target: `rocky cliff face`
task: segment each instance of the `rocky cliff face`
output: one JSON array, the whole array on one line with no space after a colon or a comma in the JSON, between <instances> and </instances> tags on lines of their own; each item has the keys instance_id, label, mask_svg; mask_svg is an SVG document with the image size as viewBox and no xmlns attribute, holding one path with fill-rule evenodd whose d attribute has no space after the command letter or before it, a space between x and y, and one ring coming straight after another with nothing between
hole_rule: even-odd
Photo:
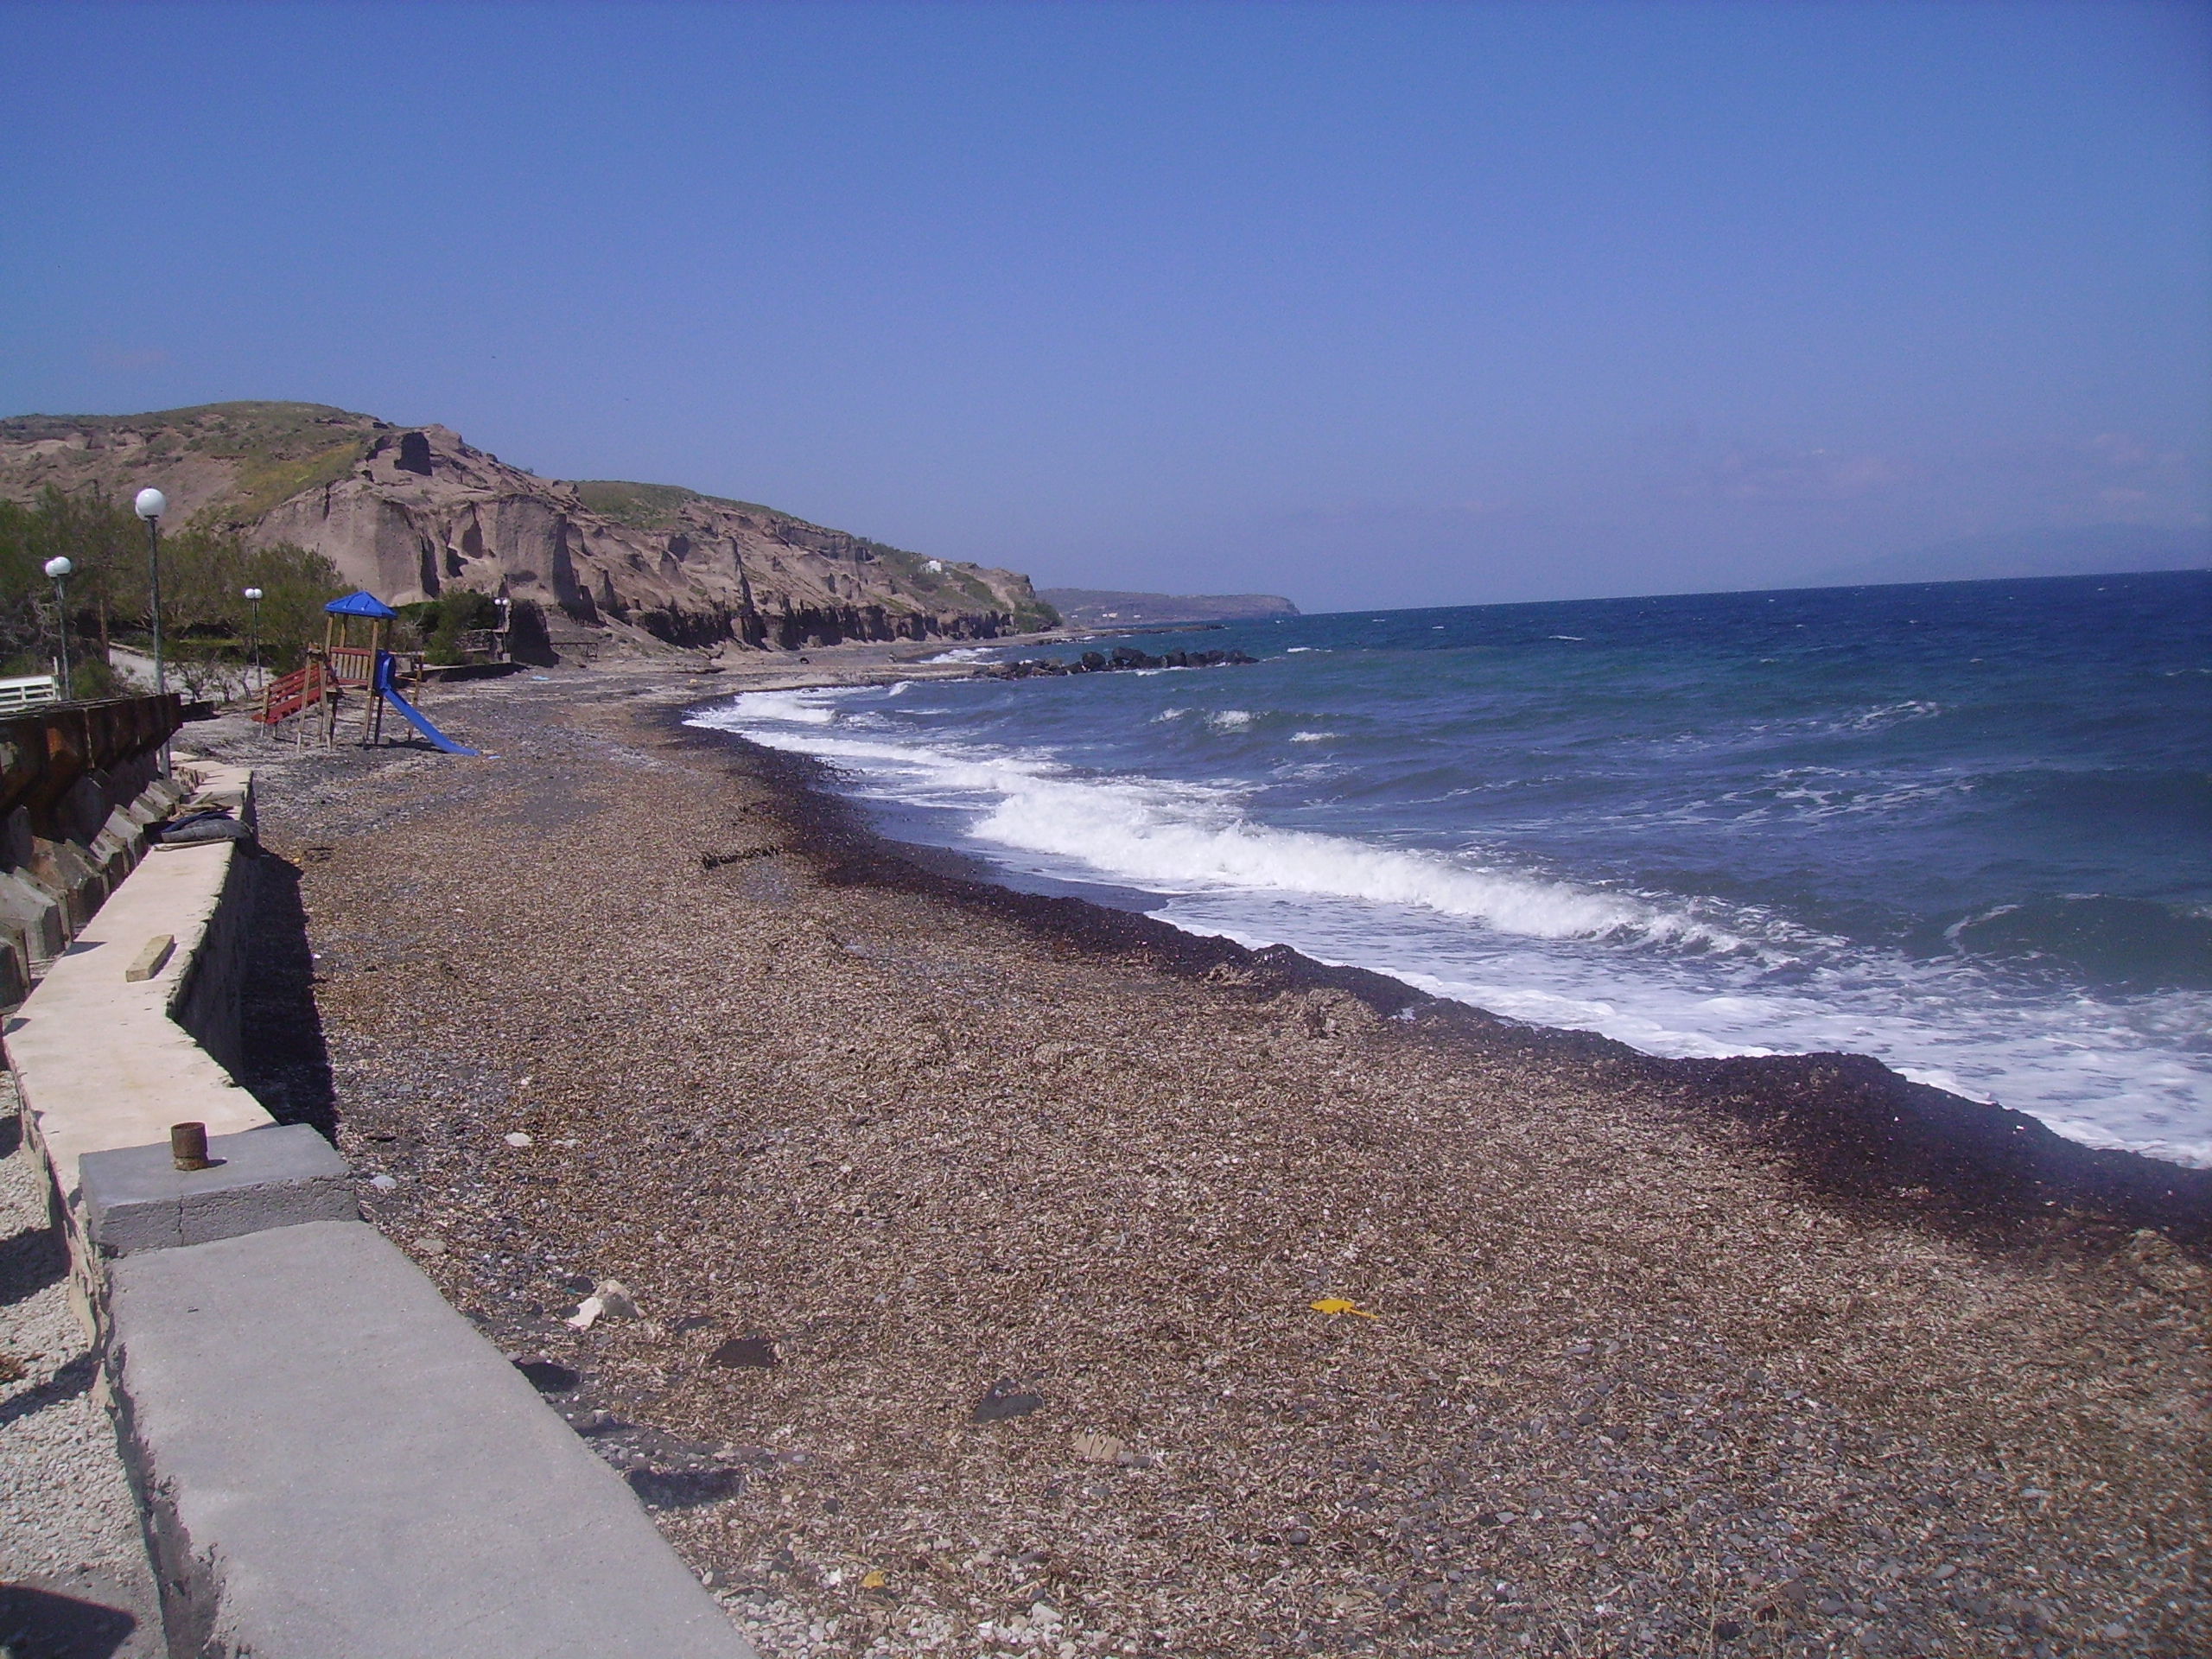
<instances>
[{"instance_id":1,"label":"rocky cliff face","mask_svg":"<svg viewBox=\"0 0 2212 1659\"><path fill-rule=\"evenodd\" d=\"M440 425L409 429L324 405L235 403L126 416L23 416L0 421L0 495L26 499L49 483L70 491L98 486L122 501L150 483L170 496L170 523L236 531L256 545L287 540L326 554L346 578L396 604L435 596L450 585L534 601L585 626L640 628L671 644L792 649L853 639L988 638L1048 625L1052 616L1024 575L894 549L764 507L666 486L548 480L504 463Z\"/></svg>"}]
</instances>

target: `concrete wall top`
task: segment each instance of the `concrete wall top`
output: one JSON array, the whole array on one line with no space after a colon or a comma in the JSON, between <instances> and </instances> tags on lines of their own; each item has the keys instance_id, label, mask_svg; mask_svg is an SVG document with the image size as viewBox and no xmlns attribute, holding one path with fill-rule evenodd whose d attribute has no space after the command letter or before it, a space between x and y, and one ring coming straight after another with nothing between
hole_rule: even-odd
<instances>
[{"instance_id":1,"label":"concrete wall top","mask_svg":"<svg viewBox=\"0 0 2212 1659\"><path fill-rule=\"evenodd\" d=\"M389 1241L361 1223L317 1222L115 1260L109 1268L118 1398L126 1404L125 1450L154 1510L173 1652L277 1659L753 1659L750 1647L657 1531L627 1488Z\"/></svg>"},{"instance_id":2,"label":"concrete wall top","mask_svg":"<svg viewBox=\"0 0 2212 1659\"><path fill-rule=\"evenodd\" d=\"M83 1154L166 1141L171 1123L203 1122L213 1135L268 1126L270 1116L171 1016L221 902L238 843L212 842L152 851L98 911L5 1027L6 1050L18 1077L28 1135L42 1153L65 1203L73 1204ZM149 942L165 934L175 941L167 962L149 979L132 982L124 974ZM202 779L201 789L247 787L240 774Z\"/></svg>"}]
</instances>

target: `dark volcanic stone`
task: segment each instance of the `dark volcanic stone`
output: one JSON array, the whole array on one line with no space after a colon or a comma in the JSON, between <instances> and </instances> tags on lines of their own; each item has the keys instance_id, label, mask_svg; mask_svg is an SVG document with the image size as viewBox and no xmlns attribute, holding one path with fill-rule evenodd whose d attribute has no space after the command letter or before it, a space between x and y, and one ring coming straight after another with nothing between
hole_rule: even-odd
<instances>
[{"instance_id":1,"label":"dark volcanic stone","mask_svg":"<svg viewBox=\"0 0 2212 1659\"><path fill-rule=\"evenodd\" d=\"M971 1419L977 1422L995 1421L1029 1414L1041 1408L1045 1402L1041 1395L1022 1390L1020 1385L1010 1379L1001 1379L993 1384L974 1408Z\"/></svg>"},{"instance_id":2,"label":"dark volcanic stone","mask_svg":"<svg viewBox=\"0 0 2212 1659\"><path fill-rule=\"evenodd\" d=\"M779 1363L773 1340L764 1337L749 1336L731 1338L716 1348L710 1356L711 1363L726 1368L772 1368Z\"/></svg>"},{"instance_id":3,"label":"dark volcanic stone","mask_svg":"<svg viewBox=\"0 0 2212 1659\"><path fill-rule=\"evenodd\" d=\"M569 1393L577 1388L582 1379L578 1371L556 1362L543 1360L514 1362L517 1370L541 1393L554 1395Z\"/></svg>"},{"instance_id":4,"label":"dark volcanic stone","mask_svg":"<svg viewBox=\"0 0 2212 1659\"><path fill-rule=\"evenodd\" d=\"M625 1478L641 1502L655 1509L673 1509L694 1507L736 1496L744 1485L742 1471L728 1470L658 1470L647 1467L630 1470Z\"/></svg>"}]
</instances>

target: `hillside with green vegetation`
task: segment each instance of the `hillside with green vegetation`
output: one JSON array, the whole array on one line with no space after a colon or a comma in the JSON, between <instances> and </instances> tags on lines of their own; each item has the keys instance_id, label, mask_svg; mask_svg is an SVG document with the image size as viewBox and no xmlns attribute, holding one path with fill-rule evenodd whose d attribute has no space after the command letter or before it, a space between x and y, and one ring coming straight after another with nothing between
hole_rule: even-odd
<instances>
[{"instance_id":1,"label":"hillside with green vegetation","mask_svg":"<svg viewBox=\"0 0 2212 1659\"><path fill-rule=\"evenodd\" d=\"M410 428L327 404L245 401L125 416L19 416L0 421L0 498L29 507L50 492L72 501L124 501L147 483L169 496L168 525L259 550L289 546L321 555L343 580L398 605L434 602L449 588L507 597L593 629L632 629L673 645L794 648L851 639L983 638L1049 626L1057 618L1022 575L903 550L755 503L677 486L612 480L561 483L508 465L439 425Z\"/></svg>"}]
</instances>

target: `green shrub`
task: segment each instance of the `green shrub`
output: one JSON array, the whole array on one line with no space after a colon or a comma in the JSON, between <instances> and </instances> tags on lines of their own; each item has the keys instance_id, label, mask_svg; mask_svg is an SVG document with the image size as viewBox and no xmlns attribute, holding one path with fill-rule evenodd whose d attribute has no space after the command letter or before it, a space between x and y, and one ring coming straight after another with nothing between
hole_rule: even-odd
<instances>
[{"instance_id":1,"label":"green shrub","mask_svg":"<svg viewBox=\"0 0 2212 1659\"><path fill-rule=\"evenodd\" d=\"M115 684L105 658L110 640L143 649L151 644L149 560L146 528L127 507L95 491L70 495L49 487L30 505L0 501L0 661L35 660L42 672L54 652L53 590L42 570L48 559L64 554L76 563L67 587L74 686L79 696L103 695ZM297 666L324 635L323 605L345 590L327 557L288 543L252 549L235 536L189 528L161 538L164 653L175 665L182 688L195 696L222 693L238 683L253 644L252 608L243 589L260 588L259 643L262 663L280 672Z\"/></svg>"}]
</instances>

